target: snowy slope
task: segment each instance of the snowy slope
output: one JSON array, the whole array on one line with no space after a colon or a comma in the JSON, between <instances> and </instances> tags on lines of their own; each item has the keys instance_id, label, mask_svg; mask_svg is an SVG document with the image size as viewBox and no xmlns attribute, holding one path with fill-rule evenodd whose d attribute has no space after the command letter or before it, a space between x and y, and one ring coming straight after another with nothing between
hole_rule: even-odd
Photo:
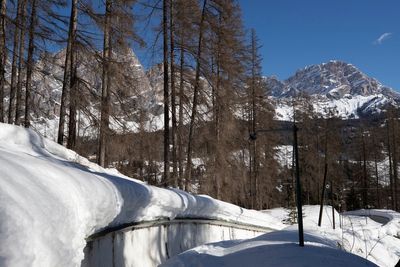
<instances>
[{"instance_id":1,"label":"snowy slope","mask_svg":"<svg viewBox=\"0 0 400 267\"><path fill-rule=\"evenodd\" d=\"M113 81L111 99L112 112L110 120L110 128L117 133L137 132L141 130L152 132L161 130L164 124L163 119L163 69L162 64L158 64L146 71L133 51L129 49L125 51L114 51L113 57L116 65L122 68L117 73L118 84ZM53 140L57 138L63 75L63 68L65 57L65 49L53 54L47 54L37 61L33 75L33 100L35 108L31 115L33 128L43 135ZM94 52L85 50L79 51L78 70L78 75L85 85L80 88L81 96L79 100L81 101L77 121L80 131L78 135L95 139L98 133L97 122L100 110L99 106L101 93L101 67ZM205 119L209 119L207 103L211 103L211 99L205 99L208 94L200 94L198 113ZM189 111L192 88L186 81L183 88L188 98L182 102ZM190 80L194 74L189 72L184 74L186 79ZM189 115L185 114L184 123L189 122ZM203 86L207 87L206 81L201 79ZM179 82L179 75L175 81ZM180 98L177 97L177 104Z\"/></svg>"},{"instance_id":2,"label":"snowy slope","mask_svg":"<svg viewBox=\"0 0 400 267\"><path fill-rule=\"evenodd\" d=\"M328 242L321 236L308 233L305 234L305 247L300 247L296 244L297 236L297 231L292 229L265 234L252 239L235 241L224 241L200 246L185 252L173 258L160 266L165 267L205 266L210 267L225 266L236 267L249 266L253 267L280 266L322 266L326 267L349 266L355 267L362 266L376 266L375 264L355 255L339 250L335 246Z\"/></svg>"},{"instance_id":3,"label":"snowy slope","mask_svg":"<svg viewBox=\"0 0 400 267\"><path fill-rule=\"evenodd\" d=\"M331 116L337 117L343 119L357 119L362 116L381 113L384 110L390 105L396 105L395 101L381 94L372 94L374 95L362 96L358 95L354 96L348 95L345 97L337 99L332 99L325 96L314 95L310 97L309 104L315 113L320 117L327 118ZM292 121L293 114L292 99L282 98L284 99L271 99L275 106L275 119L283 121Z\"/></svg>"},{"instance_id":4,"label":"snowy slope","mask_svg":"<svg viewBox=\"0 0 400 267\"><path fill-rule=\"evenodd\" d=\"M113 63L122 67L117 73L118 84L113 82L111 88L113 92L111 96L112 116L109 126L118 133L138 131L138 122L144 118L139 118L139 109L150 110L151 115L157 115L157 106L154 101L150 84L144 69L133 50L129 49L124 51L116 51L113 55ZM54 54L43 54L36 63L33 74L32 103L34 107L31 111L32 127L45 136L54 140L57 136L60 107L65 56L65 48ZM77 122L80 127L80 136L95 137L98 133L96 118L99 114L99 107L101 92L101 65L95 52L81 49L77 60L78 78L82 82L78 83L80 95L78 103L79 107Z\"/></svg>"},{"instance_id":5,"label":"snowy slope","mask_svg":"<svg viewBox=\"0 0 400 267\"><path fill-rule=\"evenodd\" d=\"M275 77L264 77L269 91L270 100L276 108L276 119L281 120L290 120L292 111L292 100L298 96L307 96L309 105L311 105L316 113L325 118L333 110L335 110L333 115L345 119L380 113L391 105L394 106L400 106L400 94L392 89L383 85L375 79L368 76L352 65L341 61L329 61L331 62L309 66L297 71L295 74L284 81L280 81Z\"/></svg>"},{"instance_id":6,"label":"snowy slope","mask_svg":"<svg viewBox=\"0 0 400 267\"><path fill-rule=\"evenodd\" d=\"M318 222L319 206L303 206L305 238L305 247L301 248L297 245L298 239L297 225L289 226L283 230L262 235L252 239L220 242L199 246L170 259L161 266L165 267L175 266L205 266L209 267L218 266L335 266L382 266L394 266L399 261L400 255L400 214L393 211L383 210L364 210L352 212L340 216L335 210L335 223L336 229L332 229L332 211L330 206L324 206L323 210L322 227L317 226ZM288 219L289 210L278 208L264 211L264 212L284 222ZM366 217L371 215L381 216L390 220L383 225Z\"/></svg>"},{"instance_id":7,"label":"snowy slope","mask_svg":"<svg viewBox=\"0 0 400 267\"><path fill-rule=\"evenodd\" d=\"M344 214L348 216L354 215L357 216L372 217L372 219L375 215L379 221L379 217L383 218L383 224L380 230L382 232L385 234L395 237L400 238L400 213L390 210L382 210L377 209L367 210L361 209L363 210L359 210L346 212ZM398 253L399 258L400 257L400 253Z\"/></svg>"},{"instance_id":8,"label":"snowy slope","mask_svg":"<svg viewBox=\"0 0 400 267\"><path fill-rule=\"evenodd\" d=\"M210 218L269 227L280 230L283 226L280 221L267 214L246 209L205 196L194 196L178 190L157 188L126 177L114 170L104 169L71 151L47 139L43 138L33 131L6 124L0 124L0 266L78 266L83 258L83 251L86 237L108 226L115 226L123 223L161 218L190 217Z\"/></svg>"},{"instance_id":9,"label":"snowy slope","mask_svg":"<svg viewBox=\"0 0 400 267\"><path fill-rule=\"evenodd\" d=\"M370 261L380 266L394 266L400 259L400 214L390 210L364 210L348 212L341 215L335 211L335 229L332 228L333 217L331 206L324 206L323 210L322 227L318 227L319 206L306 206L303 207L304 217L304 228L307 233L323 237L326 242L330 242L341 249L357 255ZM282 221L287 220L289 211L281 208L264 211L268 214ZM389 221L383 225L369 218L360 215L370 216L375 214L376 215L387 217Z\"/></svg>"}]
</instances>

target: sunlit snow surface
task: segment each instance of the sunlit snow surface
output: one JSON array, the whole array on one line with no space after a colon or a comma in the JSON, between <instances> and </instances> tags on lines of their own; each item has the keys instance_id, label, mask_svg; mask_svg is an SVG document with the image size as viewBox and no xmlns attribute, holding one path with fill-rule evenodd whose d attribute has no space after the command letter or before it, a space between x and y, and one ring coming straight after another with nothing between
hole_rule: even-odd
<instances>
[{"instance_id":1,"label":"sunlit snow surface","mask_svg":"<svg viewBox=\"0 0 400 267\"><path fill-rule=\"evenodd\" d=\"M374 94L366 96L358 95L353 96L347 95L345 97L337 99L332 99L318 95L310 96L315 98L311 103L313 110L319 117L323 117L325 118L333 116L343 119L355 119L359 118L359 111L369 111L372 113L382 111L378 109L391 101L382 95L378 94ZM289 100L282 101L281 100L276 103L275 114L275 119L283 121L293 121L293 103ZM329 113L333 111L333 115Z\"/></svg>"},{"instance_id":2,"label":"sunlit snow surface","mask_svg":"<svg viewBox=\"0 0 400 267\"><path fill-rule=\"evenodd\" d=\"M328 266L375 266L374 264L381 266L394 266L400 259L400 214L393 211L383 210L364 210L352 212L342 216L335 211L335 222L336 230L332 229L332 207L324 206L323 210L322 227L317 227L319 206L304 206L305 247L301 248L297 245L298 239L297 225L288 226L285 230L270 233L251 239L246 240L226 241L200 246L185 252L164 263L163 267L182 266L205 266L209 267L220 266L228 266L232 267L247 266ZM287 221L289 210L281 208L264 211L268 214L273 216L282 221ZM386 217L388 222L383 225L367 217L373 215Z\"/></svg>"},{"instance_id":3,"label":"sunlit snow surface","mask_svg":"<svg viewBox=\"0 0 400 267\"><path fill-rule=\"evenodd\" d=\"M212 218L269 227L278 230L285 228L281 222L287 219L288 211L281 208L260 212L247 210L231 204L215 200L207 196L194 196L181 191L157 188L124 176L115 170L104 169L57 144L41 137L31 130L0 123L0 266L79 266L83 257L86 237L106 227L134 221L151 220L159 218L192 217ZM271 233L250 240L225 242L200 247L183 254L172 261L189 260L194 262L190 266L213 266L212 263L225 263L229 266L244 266L268 266L267 263L276 263L269 266L282 266L290 264L298 266L309 263L313 266L322 265L331 266L322 259L328 259L337 266L345 262L345 266L357 266L356 262L366 265L366 261L358 259L337 249L341 249L367 259L381 266L394 266L400 258L400 215L395 212L383 210L361 211L343 216L336 213L336 230L332 229L331 208L324 207L323 227L317 227L318 206L304 206L306 240L306 248L300 252L297 242L296 226L290 226L282 232ZM388 222L383 225L368 218L358 215L374 215L388 218ZM202 265L202 258L208 264Z\"/></svg>"},{"instance_id":4,"label":"sunlit snow surface","mask_svg":"<svg viewBox=\"0 0 400 267\"><path fill-rule=\"evenodd\" d=\"M223 266L238 267L247 266L251 267L274 266L322 266L327 267L332 266L376 266L376 265L355 255L338 250L335 246L326 241L320 236L309 234L305 234L305 247L301 248L295 242L298 232L292 229L265 234L255 238L247 240L226 241L200 246L185 252L175 257L160 266L165 267L184 267L188 266L197 267L212 267Z\"/></svg>"},{"instance_id":5,"label":"sunlit snow surface","mask_svg":"<svg viewBox=\"0 0 400 267\"><path fill-rule=\"evenodd\" d=\"M49 140L43 138L31 130L0 123L0 266L79 266L84 255L85 238L94 233L108 226L115 226L123 223L161 218L189 217L217 219L269 227L273 229L284 228L280 221L265 213L243 209L237 206L213 199L207 196L194 196L178 190L156 188L122 175L115 170L104 169L71 151Z\"/></svg>"}]
</instances>

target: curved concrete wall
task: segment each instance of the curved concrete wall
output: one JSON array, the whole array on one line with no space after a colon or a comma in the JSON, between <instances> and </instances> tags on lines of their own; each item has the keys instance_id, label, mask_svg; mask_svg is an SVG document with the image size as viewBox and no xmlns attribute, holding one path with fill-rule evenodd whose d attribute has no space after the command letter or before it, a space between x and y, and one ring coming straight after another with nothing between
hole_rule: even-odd
<instances>
[{"instance_id":1,"label":"curved concrete wall","mask_svg":"<svg viewBox=\"0 0 400 267\"><path fill-rule=\"evenodd\" d=\"M237 239L252 238L264 233L272 231L272 229L212 220L197 220L191 219L187 220L159 221L143 223L117 230L98 234L88 239L87 245L84 251L85 257L82 266L107 266L120 267L118 266L148 267L157 266L169 258L189 249L206 243Z\"/></svg>"}]
</instances>

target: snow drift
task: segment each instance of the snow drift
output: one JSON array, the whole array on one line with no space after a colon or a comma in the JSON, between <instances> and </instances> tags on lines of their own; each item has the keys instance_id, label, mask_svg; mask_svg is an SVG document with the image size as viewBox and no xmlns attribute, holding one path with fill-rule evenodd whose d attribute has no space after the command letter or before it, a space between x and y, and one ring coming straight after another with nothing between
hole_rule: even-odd
<instances>
[{"instance_id":1,"label":"snow drift","mask_svg":"<svg viewBox=\"0 0 400 267\"><path fill-rule=\"evenodd\" d=\"M194 248L172 258L160 266L163 267L183 267L187 266L200 267L205 266L209 267L226 266L234 267L249 266L255 267L280 266L322 266L326 267L347 266L357 267L360 266L376 266L375 264L352 254L337 249L336 246L326 241L322 236L309 234L305 234L305 247L300 247L296 244L297 236L297 231L292 229L268 233L252 239L243 240L225 241L205 245Z\"/></svg>"},{"instance_id":2,"label":"snow drift","mask_svg":"<svg viewBox=\"0 0 400 267\"><path fill-rule=\"evenodd\" d=\"M283 229L280 221L267 214L246 209L205 196L194 196L179 190L158 188L122 175L115 170L104 169L71 151L53 142L42 137L33 131L16 126L0 124L0 266L79 266L84 256L83 252L86 237L107 227L128 223L163 218L188 217L216 219L267 227L274 229Z\"/></svg>"},{"instance_id":3,"label":"snow drift","mask_svg":"<svg viewBox=\"0 0 400 267\"><path fill-rule=\"evenodd\" d=\"M394 266L399 262L400 254L400 214L390 210L362 210L347 212L341 215L335 211L335 230L333 224L332 207L324 206L323 210L322 225L318 228L319 205L304 205L303 209L305 238L305 248L298 247L298 238L297 225L291 225L283 230L261 235L255 238L243 240L234 240L212 243L196 247L172 258L161 265L162 267L199 266L205 266L209 267L218 266L324 266L375 266L390 267ZM281 208L263 211L283 222L288 223L290 210Z\"/></svg>"},{"instance_id":4,"label":"snow drift","mask_svg":"<svg viewBox=\"0 0 400 267\"><path fill-rule=\"evenodd\" d=\"M360 210L347 212L340 214L335 210L335 229L333 229L332 206L324 206L323 210L322 225L318 228L319 206L315 205L303 205L304 221L304 229L307 234L321 237L331 247L336 247L341 250L357 255L380 266L393 267L400 259L400 214L394 211L388 210ZM287 222L290 210L282 208L263 211L283 222ZM380 219L385 217L385 221ZM378 218L372 217L377 215Z\"/></svg>"}]
</instances>

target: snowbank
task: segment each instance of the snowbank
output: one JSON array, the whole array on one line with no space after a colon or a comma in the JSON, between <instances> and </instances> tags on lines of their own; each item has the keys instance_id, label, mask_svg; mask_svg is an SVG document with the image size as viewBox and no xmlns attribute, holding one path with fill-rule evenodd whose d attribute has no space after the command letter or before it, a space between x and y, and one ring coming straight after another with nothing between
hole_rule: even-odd
<instances>
[{"instance_id":1,"label":"snowbank","mask_svg":"<svg viewBox=\"0 0 400 267\"><path fill-rule=\"evenodd\" d=\"M279 229L284 228L280 221L267 214L246 209L205 196L194 196L182 191L157 188L122 175L115 170L104 169L71 151L49 140L43 138L31 130L0 123L0 266L79 266L83 257L86 237L106 227L119 225L124 223L163 218L188 217L217 219Z\"/></svg>"},{"instance_id":2,"label":"snowbank","mask_svg":"<svg viewBox=\"0 0 400 267\"><path fill-rule=\"evenodd\" d=\"M400 260L400 241L399 237L400 229L400 214L390 210L365 210L353 211L340 214L335 211L335 229L333 229L333 219L331 206L323 206L322 226L318 227L319 206L316 205L312 206L305 205L303 208L304 226L305 232L319 236L332 245L351 253L355 254L380 266L392 267ZM283 222L287 222L290 210L281 208L264 211L268 214L278 219ZM384 224L375 221L366 217L373 215L387 218L389 221Z\"/></svg>"},{"instance_id":3,"label":"snowbank","mask_svg":"<svg viewBox=\"0 0 400 267\"><path fill-rule=\"evenodd\" d=\"M340 214L335 211L335 230L333 224L332 208L328 206L323 206L322 226L318 227L319 206L307 206L303 207L305 239L305 247L301 248L297 245L298 239L297 225L290 225L282 231L277 231L246 240L227 241L203 245L187 251L165 262L162 267L177 266L205 266L209 267L218 266L323 266L374 266L391 267L396 265L400 257L400 240L398 235L400 227L400 213L388 210L365 210L353 211ZM288 224L290 210L282 208L278 208L270 210L262 211ZM368 218L370 216L379 216L387 219L383 224Z\"/></svg>"},{"instance_id":4,"label":"snowbank","mask_svg":"<svg viewBox=\"0 0 400 267\"><path fill-rule=\"evenodd\" d=\"M316 205L304 205L302 209L303 209L303 221L304 227L314 229L312 228L318 227L319 209L320 207ZM289 218L291 210L284 208L275 208L268 210L261 211L277 219L286 224L289 224ZM333 222L332 207L324 204L323 209L323 214L321 224L322 228L332 228ZM336 228L340 228L340 216L338 212L334 209L335 215L335 224ZM297 214L297 210L295 210L296 216Z\"/></svg>"},{"instance_id":5,"label":"snowbank","mask_svg":"<svg viewBox=\"0 0 400 267\"><path fill-rule=\"evenodd\" d=\"M322 266L326 267L335 266L350 266L354 267L361 266L376 266L375 264L357 256L340 250L330 243L327 243L323 237L313 234L305 234L305 247L300 247L296 244L298 235L296 230L287 230L268 233L252 239L232 241L224 241L200 246L185 252L173 258L161 265L161 267L208 266L206 267L223 266L237 267L248 266L256 267L260 266Z\"/></svg>"},{"instance_id":6,"label":"snowbank","mask_svg":"<svg viewBox=\"0 0 400 267\"><path fill-rule=\"evenodd\" d=\"M382 221L383 225L382 226L381 231L383 231L388 235L394 236L395 237L400 238L400 213L397 212L392 210L386 210L372 209L368 210L363 209L359 210L346 212L343 214L348 215L354 215L359 216L370 217L375 220L377 221ZM383 220L380 220L380 218L383 218Z\"/></svg>"}]
</instances>

